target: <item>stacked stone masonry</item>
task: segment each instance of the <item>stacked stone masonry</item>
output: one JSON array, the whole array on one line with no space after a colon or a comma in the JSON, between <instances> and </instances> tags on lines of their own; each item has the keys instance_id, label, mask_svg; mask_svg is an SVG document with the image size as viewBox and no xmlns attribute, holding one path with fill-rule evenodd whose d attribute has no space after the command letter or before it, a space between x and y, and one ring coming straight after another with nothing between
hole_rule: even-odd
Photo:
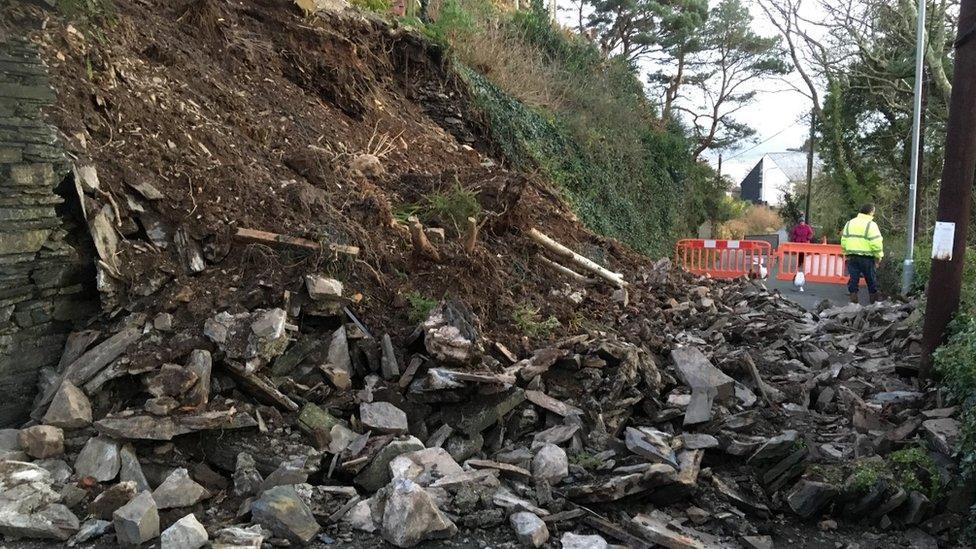
<instances>
[{"instance_id":1,"label":"stacked stone masonry","mask_svg":"<svg viewBox=\"0 0 976 549\"><path fill-rule=\"evenodd\" d=\"M37 380L42 369L56 367L72 324L91 315L94 310L83 258L68 241L69 236L81 234L62 213L65 200L56 191L71 169L58 140L57 130L43 121L41 110L55 101L55 94L49 84L45 68L32 44L22 38L0 42L0 395L0 426L14 425L26 418L36 393Z\"/></svg>"}]
</instances>

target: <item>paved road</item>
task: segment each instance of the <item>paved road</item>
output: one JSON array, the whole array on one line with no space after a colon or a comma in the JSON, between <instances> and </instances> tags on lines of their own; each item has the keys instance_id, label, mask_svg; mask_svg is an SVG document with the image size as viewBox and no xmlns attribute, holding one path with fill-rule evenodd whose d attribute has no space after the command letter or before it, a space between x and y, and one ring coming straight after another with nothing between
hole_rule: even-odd
<instances>
[{"instance_id":1,"label":"paved road","mask_svg":"<svg viewBox=\"0 0 976 549\"><path fill-rule=\"evenodd\" d=\"M791 281L780 281L775 278L776 274L774 269L770 274L767 283L767 288L779 290L783 296L797 303L808 310L816 310L820 302L825 299L830 300L833 305L841 306L850 302L846 286L838 284L807 283L802 293L798 291ZM869 302L869 297L866 288L861 288L860 302L865 304Z\"/></svg>"}]
</instances>

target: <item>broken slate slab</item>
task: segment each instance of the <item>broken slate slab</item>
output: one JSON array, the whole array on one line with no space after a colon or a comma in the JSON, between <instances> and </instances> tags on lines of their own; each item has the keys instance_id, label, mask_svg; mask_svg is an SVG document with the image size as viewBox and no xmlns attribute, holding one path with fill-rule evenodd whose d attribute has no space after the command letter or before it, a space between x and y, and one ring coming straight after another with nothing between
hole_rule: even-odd
<instances>
[{"instance_id":1,"label":"broken slate slab","mask_svg":"<svg viewBox=\"0 0 976 549\"><path fill-rule=\"evenodd\" d=\"M463 470L447 451L442 448L436 447L401 454L391 461L389 466L392 478L407 478L424 487L428 486L441 478L452 475L463 474Z\"/></svg>"},{"instance_id":2,"label":"broken slate slab","mask_svg":"<svg viewBox=\"0 0 976 549\"><path fill-rule=\"evenodd\" d=\"M774 549L774 544L771 536L743 536L741 540L744 546L748 549Z\"/></svg>"},{"instance_id":3,"label":"broken slate slab","mask_svg":"<svg viewBox=\"0 0 976 549\"><path fill-rule=\"evenodd\" d=\"M177 468L165 478L152 494L158 509L164 509L188 507L210 497L210 492L190 478L188 471L184 468Z\"/></svg>"},{"instance_id":4,"label":"broken slate slab","mask_svg":"<svg viewBox=\"0 0 976 549\"><path fill-rule=\"evenodd\" d=\"M721 401L729 400L734 394L734 379L730 377L713 365L697 347L679 347L671 351L671 357L675 364L678 376L681 381L693 389L715 389L717 398Z\"/></svg>"},{"instance_id":5,"label":"broken slate slab","mask_svg":"<svg viewBox=\"0 0 976 549\"><path fill-rule=\"evenodd\" d=\"M541 520L538 516L532 513L523 511L512 514L509 518L510 523L516 534L516 536L522 546L536 548L540 547L548 541L550 534L545 522Z\"/></svg>"},{"instance_id":6,"label":"broken slate slab","mask_svg":"<svg viewBox=\"0 0 976 549\"><path fill-rule=\"evenodd\" d=\"M113 517L117 540L121 546L139 546L153 539L159 535L159 519L157 507L150 492L146 491L139 494L125 505L114 512Z\"/></svg>"},{"instance_id":7,"label":"broken slate slab","mask_svg":"<svg viewBox=\"0 0 976 549\"><path fill-rule=\"evenodd\" d=\"M205 528L196 518L193 514L188 514L177 521L163 532L160 538L161 548L168 549L198 549L207 544L209 537Z\"/></svg>"},{"instance_id":8,"label":"broken slate slab","mask_svg":"<svg viewBox=\"0 0 976 549\"><path fill-rule=\"evenodd\" d=\"M42 421L45 424L65 429L76 429L86 427L92 423L92 411L89 399L78 387L68 381L64 381L54 396Z\"/></svg>"},{"instance_id":9,"label":"broken slate slab","mask_svg":"<svg viewBox=\"0 0 976 549\"><path fill-rule=\"evenodd\" d=\"M502 418L526 400L525 391L517 387L507 392L481 396L460 404L442 407L442 413L444 422L456 430L472 435L478 434L494 425Z\"/></svg>"},{"instance_id":10,"label":"broken slate slab","mask_svg":"<svg viewBox=\"0 0 976 549\"><path fill-rule=\"evenodd\" d=\"M719 442L717 438L711 435L702 433L683 433L680 437L685 448L690 450L703 449L710 449L719 447Z\"/></svg>"},{"instance_id":11,"label":"broken slate slab","mask_svg":"<svg viewBox=\"0 0 976 549\"><path fill-rule=\"evenodd\" d=\"M392 434L403 434L407 432L408 428L408 422L406 414L394 405L387 402L364 402L360 404L360 420L365 427L378 432Z\"/></svg>"},{"instance_id":12,"label":"broken slate slab","mask_svg":"<svg viewBox=\"0 0 976 549\"><path fill-rule=\"evenodd\" d=\"M320 527L307 504L302 500L293 486L277 486L266 491L252 504L251 509L253 521L272 531L275 536L299 544L307 544L318 534Z\"/></svg>"},{"instance_id":13,"label":"broken slate slab","mask_svg":"<svg viewBox=\"0 0 976 549\"><path fill-rule=\"evenodd\" d=\"M215 542L211 545L211 549L261 549L265 536L265 532L260 525L254 525L249 527L233 526L221 529L216 534Z\"/></svg>"},{"instance_id":14,"label":"broken slate slab","mask_svg":"<svg viewBox=\"0 0 976 549\"><path fill-rule=\"evenodd\" d=\"M89 512L97 518L107 520L112 518L115 511L126 504L134 498L138 493L135 482L121 482L107 489L97 496L89 506Z\"/></svg>"},{"instance_id":15,"label":"broken slate slab","mask_svg":"<svg viewBox=\"0 0 976 549\"><path fill-rule=\"evenodd\" d=\"M608 549L610 544L602 537L598 535L580 535L568 532L560 538L560 542L562 549Z\"/></svg>"},{"instance_id":16,"label":"broken slate slab","mask_svg":"<svg viewBox=\"0 0 976 549\"><path fill-rule=\"evenodd\" d=\"M927 420L922 423L922 428L926 438L934 449L944 455L949 456L953 455L958 440L960 435L960 424L957 420L950 418L943 418L941 419L933 419Z\"/></svg>"},{"instance_id":17,"label":"broken slate slab","mask_svg":"<svg viewBox=\"0 0 976 549\"><path fill-rule=\"evenodd\" d=\"M80 478L91 477L100 482L107 482L113 480L119 473L121 465L118 442L102 437L92 437L85 445L79 454L74 469Z\"/></svg>"},{"instance_id":18,"label":"broken slate slab","mask_svg":"<svg viewBox=\"0 0 976 549\"><path fill-rule=\"evenodd\" d=\"M398 547L411 547L425 540L448 539L457 534L457 528L451 520L440 511L431 495L422 487L406 478L400 478L393 481L390 494L383 509L382 530L383 539Z\"/></svg>"},{"instance_id":19,"label":"broken slate slab","mask_svg":"<svg viewBox=\"0 0 976 549\"><path fill-rule=\"evenodd\" d=\"M802 518L807 519L813 516L817 513L833 499L838 493L837 489L826 483L819 482L803 479L796 484L787 496L787 502L792 511Z\"/></svg>"},{"instance_id":20,"label":"broken slate slab","mask_svg":"<svg viewBox=\"0 0 976 549\"><path fill-rule=\"evenodd\" d=\"M48 425L36 425L21 430L19 433L19 444L28 455L34 458L43 459L54 457L64 453L64 434L61 428Z\"/></svg>"},{"instance_id":21,"label":"broken slate slab","mask_svg":"<svg viewBox=\"0 0 976 549\"><path fill-rule=\"evenodd\" d=\"M385 333L381 342L382 348L381 371L384 379L391 380L400 376L400 369L390 335Z\"/></svg>"},{"instance_id":22,"label":"broken slate slab","mask_svg":"<svg viewBox=\"0 0 976 549\"><path fill-rule=\"evenodd\" d=\"M762 462L780 459L793 452L797 440L798 434L796 430L787 430L777 436L770 438L764 443L748 458L747 463Z\"/></svg>"},{"instance_id":23,"label":"broken slate slab","mask_svg":"<svg viewBox=\"0 0 976 549\"><path fill-rule=\"evenodd\" d=\"M390 470L390 463L399 456L411 452L415 452L424 449L423 442L411 436L404 439L393 440L379 451L367 467L354 478L354 482L365 489L371 491L376 491L388 483L391 477Z\"/></svg>"},{"instance_id":24,"label":"broken slate slab","mask_svg":"<svg viewBox=\"0 0 976 549\"><path fill-rule=\"evenodd\" d=\"M123 482L132 481L136 486L137 492L147 491L151 489L145 476L134 448L131 444L126 444L119 450L120 464L119 479Z\"/></svg>"},{"instance_id":25,"label":"broken slate slab","mask_svg":"<svg viewBox=\"0 0 976 549\"><path fill-rule=\"evenodd\" d=\"M664 463L678 468L676 456L670 444L670 436L666 433L647 427L628 427L625 431L625 444L630 451L655 463Z\"/></svg>"},{"instance_id":26,"label":"broken slate slab","mask_svg":"<svg viewBox=\"0 0 976 549\"><path fill-rule=\"evenodd\" d=\"M558 446L549 443L543 445L536 453L532 462L532 473L534 478L547 481L551 485L555 485L562 481L568 474L568 458L566 452Z\"/></svg>"}]
</instances>

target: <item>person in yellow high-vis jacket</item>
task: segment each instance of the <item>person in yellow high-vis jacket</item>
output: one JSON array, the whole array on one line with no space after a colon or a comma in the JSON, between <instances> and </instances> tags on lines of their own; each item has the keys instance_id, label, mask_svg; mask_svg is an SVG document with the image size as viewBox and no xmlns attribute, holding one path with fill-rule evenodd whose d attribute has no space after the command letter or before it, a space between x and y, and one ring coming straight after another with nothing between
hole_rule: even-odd
<instances>
[{"instance_id":1,"label":"person in yellow high-vis jacket","mask_svg":"<svg viewBox=\"0 0 976 549\"><path fill-rule=\"evenodd\" d=\"M858 215L846 223L843 229L841 243L846 260L849 276L848 287L851 303L858 303L858 288L861 276L866 280L872 304L876 301L878 296L876 270L884 255L883 246L883 238L878 225L874 220L875 208L873 204L865 204Z\"/></svg>"}]
</instances>

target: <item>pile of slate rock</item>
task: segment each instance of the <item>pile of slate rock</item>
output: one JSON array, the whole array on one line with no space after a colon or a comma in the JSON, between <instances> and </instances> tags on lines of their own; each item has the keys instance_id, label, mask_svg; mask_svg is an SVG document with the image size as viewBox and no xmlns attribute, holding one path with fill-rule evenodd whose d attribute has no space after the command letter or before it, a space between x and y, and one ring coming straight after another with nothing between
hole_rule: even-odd
<instances>
[{"instance_id":1,"label":"pile of slate rock","mask_svg":"<svg viewBox=\"0 0 976 549\"><path fill-rule=\"evenodd\" d=\"M948 540L974 497L972 488L959 481L951 456L959 433L956 409L915 381L918 315L910 302L805 311L756 283L692 279L662 262L650 268L620 302L620 323L517 352L484 337L477 318L460 302L445 300L407 337L374 334L349 310L341 281L312 275L302 298L273 307L219 311L200 325L175 327L170 313L136 314L70 336L59 367L44 374L32 419L19 430L0 430L0 532L5 539L40 538L76 545L114 539L120 545L189 549L342 543L372 535L401 548L457 536L460 531L504 531L511 541L529 547L601 548L612 543L635 547L771 547L776 518L797 517L830 529L846 521L912 532L935 542Z\"/></svg>"}]
</instances>

